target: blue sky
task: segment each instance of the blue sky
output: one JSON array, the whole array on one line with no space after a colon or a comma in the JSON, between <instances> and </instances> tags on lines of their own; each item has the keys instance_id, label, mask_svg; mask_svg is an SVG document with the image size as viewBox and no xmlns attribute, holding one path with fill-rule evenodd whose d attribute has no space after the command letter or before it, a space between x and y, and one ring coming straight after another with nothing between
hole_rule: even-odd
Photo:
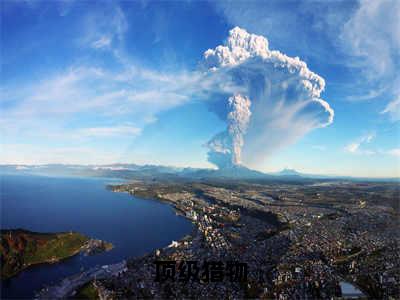
<instances>
[{"instance_id":1,"label":"blue sky","mask_svg":"<svg viewBox=\"0 0 400 300\"><path fill-rule=\"evenodd\" d=\"M400 76L398 71L400 51L400 2L396 0L368 1L291 1L215 2L181 1L177 2L41 1L5 1L1 2L1 163L35 164L52 163L106 164L115 162L148 163L181 166L214 167L207 159L207 145L212 138L227 129L227 120L220 115L229 96L224 94L226 102L214 101L220 94L214 90L227 82L223 79L205 76L203 52L224 44L232 28L238 26L251 34L266 37L270 50L278 50L290 57L299 57L310 70L325 80L325 89L320 96L334 111L334 121L327 126L312 126L302 130L282 113L278 115L279 124L285 128L285 134L266 124L260 132L250 128L244 134L244 156L258 133L265 141L252 160L244 158L247 166L263 171L276 171L287 167L310 173L379 177L400 176ZM282 79L283 73L272 71L266 75ZM252 101L252 118L263 112L253 111L256 107ZM280 142L267 143L269 138ZM294 99L288 99L283 105L287 105Z\"/></svg>"}]
</instances>

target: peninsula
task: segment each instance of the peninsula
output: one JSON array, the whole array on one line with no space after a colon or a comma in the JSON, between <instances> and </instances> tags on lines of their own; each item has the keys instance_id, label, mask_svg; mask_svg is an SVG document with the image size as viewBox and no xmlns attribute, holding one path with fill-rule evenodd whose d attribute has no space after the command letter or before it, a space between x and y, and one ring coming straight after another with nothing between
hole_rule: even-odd
<instances>
[{"instance_id":1,"label":"peninsula","mask_svg":"<svg viewBox=\"0 0 400 300\"><path fill-rule=\"evenodd\" d=\"M89 238L79 233L75 232L45 233L41 233L20 229L6 229L1 231L1 242L0 246L1 266L1 279L7 279L17 274L23 270L31 266L44 263L55 263L82 252L86 255L90 255L104 251L108 251L114 248L112 244L99 240Z\"/></svg>"}]
</instances>

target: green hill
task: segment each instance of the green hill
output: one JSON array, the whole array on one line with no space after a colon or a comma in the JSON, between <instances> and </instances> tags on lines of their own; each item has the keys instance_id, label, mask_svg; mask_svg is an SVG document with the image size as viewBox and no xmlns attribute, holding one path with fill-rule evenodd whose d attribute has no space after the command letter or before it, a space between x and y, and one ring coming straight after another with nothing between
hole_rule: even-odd
<instances>
[{"instance_id":1,"label":"green hill","mask_svg":"<svg viewBox=\"0 0 400 300\"><path fill-rule=\"evenodd\" d=\"M1 243L0 247L1 265L1 278L4 279L13 276L24 269L35 264L48 263L54 263L66 258L70 257L80 252L89 239L83 235L75 232L65 233L40 233L19 229L13 230L1 230Z\"/></svg>"}]
</instances>

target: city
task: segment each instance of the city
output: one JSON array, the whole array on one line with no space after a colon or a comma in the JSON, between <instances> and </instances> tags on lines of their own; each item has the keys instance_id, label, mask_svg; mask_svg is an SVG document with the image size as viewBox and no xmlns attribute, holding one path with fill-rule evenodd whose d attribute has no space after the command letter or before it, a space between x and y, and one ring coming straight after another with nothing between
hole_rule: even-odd
<instances>
[{"instance_id":1,"label":"city","mask_svg":"<svg viewBox=\"0 0 400 300\"><path fill-rule=\"evenodd\" d=\"M95 300L146 299L381 300L400 300L400 0L161 0L57 0L2 0L0 4L0 232L0 299L88 299Z\"/></svg>"},{"instance_id":2,"label":"city","mask_svg":"<svg viewBox=\"0 0 400 300\"><path fill-rule=\"evenodd\" d=\"M158 182L139 182L109 187L115 192L125 192L145 198L155 198L172 204L177 212L192 220L196 227L191 234L167 247L140 258L128 260L127 269L123 274L100 281L103 292L116 297L179 297L212 298L221 297L240 298L310 299L354 296L374 298L394 298L398 296L399 287L398 210L398 201L399 190L396 184L333 182L302 185L273 183L269 184L215 182L174 184ZM216 283L192 282L188 285L180 282L155 283L155 260L179 261L224 261L235 260L247 263L249 272L247 283ZM345 290L350 286L350 292Z\"/></svg>"}]
</instances>

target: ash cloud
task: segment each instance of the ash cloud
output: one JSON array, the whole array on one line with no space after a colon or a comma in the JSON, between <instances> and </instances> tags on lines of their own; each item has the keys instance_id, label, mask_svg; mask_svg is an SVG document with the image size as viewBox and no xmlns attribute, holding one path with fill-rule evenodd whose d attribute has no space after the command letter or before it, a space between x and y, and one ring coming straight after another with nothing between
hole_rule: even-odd
<instances>
[{"instance_id":1,"label":"ash cloud","mask_svg":"<svg viewBox=\"0 0 400 300\"><path fill-rule=\"evenodd\" d=\"M227 39L224 44L208 50L204 54L203 65L206 69L207 79L212 85L214 95L210 93L211 100L210 107L227 125L226 130L215 135L207 144L209 149L208 156L210 162L221 168L227 168L242 164L251 167L258 166L269 156L283 147L293 143L311 130L327 126L333 122L334 112L329 103L319 97L326 86L323 78L309 70L306 64L297 57L293 58L285 55L278 51L270 50L268 41L265 37L251 34L237 26L230 31ZM225 107L223 114L215 107Z\"/></svg>"},{"instance_id":2,"label":"ash cloud","mask_svg":"<svg viewBox=\"0 0 400 300\"><path fill-rule=\"evenodd\" d=\"M249 99L239 94L236 94L228 99L228 106L229 112L227 115L227 124L228 122L227 130L215 136L207 145L211 151L209 153L209 161L220 167L227 167L231 165L237 165L241 164L241 150L244 144L244 136L246 132L251 115L250 108L251 103Z\"/></svg>"}]
</instances>

